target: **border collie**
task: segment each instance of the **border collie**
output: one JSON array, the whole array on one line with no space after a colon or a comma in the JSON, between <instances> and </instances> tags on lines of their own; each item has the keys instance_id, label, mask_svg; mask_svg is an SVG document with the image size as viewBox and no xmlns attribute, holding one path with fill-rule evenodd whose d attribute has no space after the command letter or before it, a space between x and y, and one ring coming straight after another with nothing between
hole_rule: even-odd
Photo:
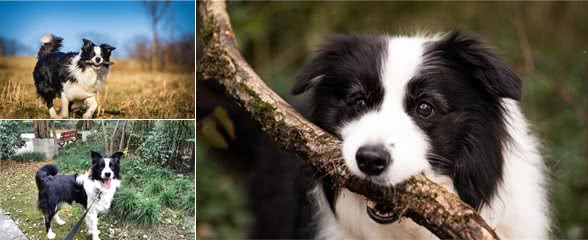
<instances>
[{"instance_id":1,"label":"border collie","mask_svg":"<svg viewBox=\"0 0 588 240\"><path fill-rule=\"evenodd\" d=\"M344 35L332 37L322 46L313 60L304 67L298 75L292 91L296 95L311 90L311 119L319 126L342 139L342 151L345 162L352 174L383 186L395 185L416 174L424 174L457 195L465 202L475 208L502 239L545 239L549 237L550 219L546 173L539 142L531 132L518 104L521 97L521 79L486 44L477 38L457 32L433 35L399 36L373 35ZM427 239L436 237L410 219L394 222L388 207L342 188L334 187L329 179L323 179L313 192L316 202L318 238L327 239Z\"/></svg>"},{"instance_id":2,"label":"border collie","mask_svg":"<svg viewBox=\"0 0 588 240\"><path fill-rule=\"evenodd\" d=\"M61 204L66 203L72 204L76 203L82 206L82 213L94 202L94 204L87 214L85 220L87 228L88 234L92 235L93 240L99 240L98 219L98 214L109 209L115 193L120 184L120 162L123 152L116 152L109 158L103 158L99 153L91 151L92 165L89 173L82 175L57 175L58 171L57 167L52 164L45 165L36 172L35 178L38 189L38 207L44 215L44 221L48 239L55 239L55 234L51 228L51 222L54 218L59 225L65 224L58 214ZM100 192L101 192L100 198L96 201Z\"/></svg>"},{"instance_id":3,"label":"border collie","mask_svg":"<svg viewBox=\"0 0 588 240\"><path fill-rule=\"evenodd\" d=\"M96 98L108 74L111 63L110 58L111 54L116 48L107 44L95 45L91 40L83 39L83 45L79 53L70 52L66 53L58 51L62 45L63 38L49 34L43 36L40 40L43 44L38 52L38 61L33 71L33 75L38 96L44 101L49 110L51 118L67 118L69 114L69 109L74 101L83 101L88 107L86 111L83 115L83 118L91 118L99 105ZM58 116L53 106L53 98L61 98L61 109L60 116Z\"/></svg>"}]
</instances>

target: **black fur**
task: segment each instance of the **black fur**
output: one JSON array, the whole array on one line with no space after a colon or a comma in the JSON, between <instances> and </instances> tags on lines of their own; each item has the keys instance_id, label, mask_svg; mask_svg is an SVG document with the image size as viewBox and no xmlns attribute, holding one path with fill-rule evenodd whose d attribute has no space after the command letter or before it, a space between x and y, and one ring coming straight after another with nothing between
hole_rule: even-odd
<instances>
[{"instance_id":1,"label":"black fur","mask_svg":"<svg viewBox=\"0 0 588 240\"><path fill-rule=\"evenodd\" d=\"M53 107L53 99L60 98L63 91L63 85L67 82L76 82L75 77L70 74L68 67L71 63L73 59L79 52L70 52L66 53L58 51L62 45L63 38L52 35L51 40L40 47L38 54L38 60L33 71L33 76L38 96L40 97L49 109ZM91 67L91 63L86 63L96 55L93 49L96 45L89 40L83 38L83 45L81 48L81 58L76 66L84 71L89 71ZM100 45L101 51L101 57L104 62L101 67L108 69L110 65L111 52L116 48L106 44Z\"/></svg>"},{"instance_id":2,"label":"black fur","mask_svg":"<svg viewBox=\"0 0 588 240\"><path fill-rule=\"evenodd\" d=\"M521 81L510 67L503 62L478 39L457 32L446 35L438 41L432 41L427 45L422 70L407 85L404 107L406 112L430 139L432 147L430 153L429 161L435 170L452 178L456 189L462 199L477 209L489 203L502 179L502 169L503 165L502 148L509 139L503 119L504 113L500 103L501 98L509 98L519 100L521 95ZM299 72L292 92L296 95L312 89L311 108L311 120L323 129L335 134L342 123L350 121L369 109L378 108L382 102L385 90L381 83L379 67L386 51L387 44L384 36L363 36L353 35L332 37L321 49L315 58ZM415 113L417 106L424 101L433 106L435 110L435 117L423 118ZM337 190L328 178L324 183L327 198L333 207Z\"/></svg>"},{"instance_id":3,"label":"black fur","mask_svg":"<svg viewBox=\"0 0 588 240\"><path fill-rule=\"evenodd\" d=\"M38 208L44 215L46 231L50 229L51 225L51 221L59 209L57 209L59 203L68 203L70 204L77 203L86 208L87 206L87 195L82 185L76 183L76 179L77 175L57 175L58 171L57 167L51 163L40 168L36 173L35 179L38 190Z\"/></svg>"}]
</instances>

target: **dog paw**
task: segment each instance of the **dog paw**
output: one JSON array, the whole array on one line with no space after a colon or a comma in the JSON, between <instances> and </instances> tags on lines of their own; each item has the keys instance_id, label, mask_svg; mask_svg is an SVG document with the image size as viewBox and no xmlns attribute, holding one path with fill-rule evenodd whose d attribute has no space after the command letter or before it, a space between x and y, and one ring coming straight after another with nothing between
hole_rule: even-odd
<instances>
[{"instance_id":1,"label":"dog paw","mask_svg":"<svg viewBox=\"0 0 588 240\"><path fill-rule=\"evenodd\" d=\"M56 219L56 223L59 225L64 225L66 222L64 220L60 219Z\"/></svg>"},{"instance_id":2,"label":"dog paw","mask_svg":"<svg viewBox=\"0 0 588 240\"><path fill-rule=\"evenodd\" d=\"M56 234L50 230L47 234L47 238L50 239L54 239L56 236Z\"/></svg>"},{"instance_id":3,"label":"dog paw","mask_svg":"<svg viewBox=\"0 0 588 240\"><path fill-rule=\"evenodd\" d=\"M83 113L83 118L86 119L91 119L93 115L93 113L85 113L84 115Z\"/></svg>"}]
</instances>

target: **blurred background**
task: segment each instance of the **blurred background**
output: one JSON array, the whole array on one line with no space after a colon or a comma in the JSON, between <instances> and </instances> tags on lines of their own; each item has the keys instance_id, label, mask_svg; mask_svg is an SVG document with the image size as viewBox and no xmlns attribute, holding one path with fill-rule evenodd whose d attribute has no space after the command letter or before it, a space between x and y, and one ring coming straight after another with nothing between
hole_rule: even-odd
<instances>
[{"instance_id":1,"label":"blurred background","mask_svg":"<svg viewBox=\"0 0 588 240\"><path fill-rule=\"evenodd\" d=\"M588 96L588 27L588 3L581 2L335 2L228 2L228 8L241 52L256 71L275 91L295 106L304 106L305 97L292 97L289 93L296 72L312 57L313 53L328 35L354 33L413 33L417 31L447 31L456 29L479 35L495 48L523 79L522 108L537 134L543 141L546 160L551 172L551 200L556 238L588 238ZM295 181L282 185L271 183L255 185L258 171L267 174L290 174L292 167L300 167L293 156L279 152L267 137L258 130L258 126L224 96L221 88L213 82L197 80L198 156L198 204L197 235L201 237L244 237L255 231L258 216L254 214L257 203L246 200L259 195L262 188L275 195L295 186ZM283 169L264 169L263 160L267 158L282 162ZM201 50L202 42L197 42L197 53Z\"/></svg>"},{"instance_id":2,"label":"blurred background","mask_svg":"<svg viewBox=\"0 0 588 240\"><path fill-rule=\"evenodd\" d=\"M41 36L50 33L64 38L62 52L80 52L83 37L97 44L106 43L117 48L113 51L114 65L104 88L99 97L99 102L102 107L98 113L98 117L105 118L194 118L194 44L195 14L193 1L148 1L100 2L84 1L44 2L0 2L0 21L2 25L0 32L0 118L37 118L48 117L47 109L36 97L31 73L36 62L36 54L41 44L39 40Z\"/></svg>"}]
</instances>

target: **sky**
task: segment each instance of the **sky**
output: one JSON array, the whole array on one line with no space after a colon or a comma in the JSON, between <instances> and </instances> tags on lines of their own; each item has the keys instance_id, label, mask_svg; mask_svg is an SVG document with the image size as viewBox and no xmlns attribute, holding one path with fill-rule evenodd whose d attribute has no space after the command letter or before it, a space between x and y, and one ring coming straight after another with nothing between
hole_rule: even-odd
<instances>
[{"instance_id":1,"label":"sky","mask_svg":"<svg viewBox=\"0 0 588 240\"><path fill-rule=\"evenodd\" d=\"M100 2L82 1L70 2L22 2L0 2L0 37L18 41L25 47L18 55L34 55L42 43L38 41L43 34L51 33L64 38L63 51L79 51L82 44L82 38L88 38L97 44L104 43L117 47L114 54L125 58L127 50L132 44L133 40L140 36L151 38L150 21L142 2L133 1L115 2L104 1ZM186 34L194 34L195 24L194 1L173 1L168 9L166 21L160 25L160 35L164 38L170 38L170 29L174 29L174 38ZM168 20L173 17L173 21Z\"/></svg>"}]
</instances>

